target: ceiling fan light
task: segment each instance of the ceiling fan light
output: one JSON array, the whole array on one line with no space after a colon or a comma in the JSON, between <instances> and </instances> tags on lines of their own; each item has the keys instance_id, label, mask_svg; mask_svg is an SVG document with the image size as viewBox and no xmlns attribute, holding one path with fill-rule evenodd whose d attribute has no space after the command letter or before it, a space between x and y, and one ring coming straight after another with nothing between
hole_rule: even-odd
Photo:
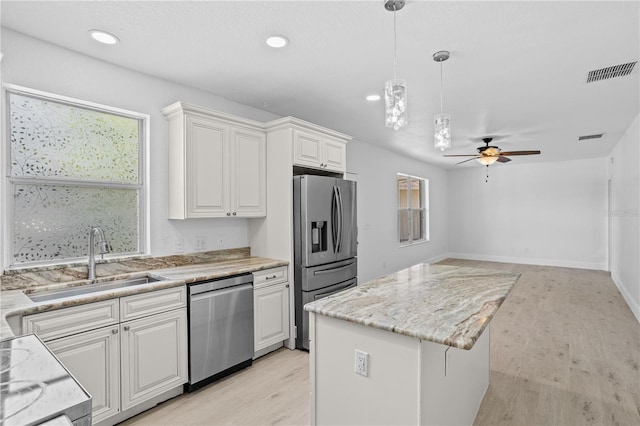
<instances>
[{"instance_id":1,"label":"ceiling fan light","mask_svg":"<svg viewBox=\"0 0 640 426\"><path fill-rule=\"evenodd\" d=\"M436 114L434 117L434 147L443 151L446 149L451 147L451 120L449 114Z\"/></svg>"},{"instance_id":2,"label":"ceiling fan light","mask_svg":"<svg viewBox=\"0 0 640 426\"><path fill-rule=\"evenodd\" d=\"M495 163L498 160L499 156L482 156L477 159L478 162L483 165L488 166Z\"/></svg>"}]
</instances>

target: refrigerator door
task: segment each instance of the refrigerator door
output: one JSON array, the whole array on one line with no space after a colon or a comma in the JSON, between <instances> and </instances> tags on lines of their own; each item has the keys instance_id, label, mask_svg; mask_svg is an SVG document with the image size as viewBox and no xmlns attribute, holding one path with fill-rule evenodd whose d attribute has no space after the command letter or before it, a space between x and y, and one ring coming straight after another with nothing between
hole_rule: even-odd
<instances>
[{"instance_id":1,"label":"refrigerator door","mask_svg":"<svg viewBox=\"0 0 640 426\"><path fill-rule=\"evenodd\" d=\"M339 219L338 226L339 236L337 246L337 260L342 260L352 258L357 256L357 231L356 182L337 179L336 182L337 192L339 196L338 200L339 204Z\"/></svg>"},{"instance_id":2,"label":"refrigerator door","mask_svg":"<svg viewBox=\"0 0 640 426\"><path fill-rule=\"evenodd\" d=\"M306 267L334 262L337 258L336 250L337 214L338 205L336 185L336 179L322 176L305 175L294 177L294 260L296 264Z\"/></svg>"}]
</instances>

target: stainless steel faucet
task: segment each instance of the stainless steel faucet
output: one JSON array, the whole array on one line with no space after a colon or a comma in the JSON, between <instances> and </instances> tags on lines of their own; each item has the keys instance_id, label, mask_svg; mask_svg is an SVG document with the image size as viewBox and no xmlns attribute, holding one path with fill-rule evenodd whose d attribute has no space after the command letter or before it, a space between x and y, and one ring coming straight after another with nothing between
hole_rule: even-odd
<instances>
[{"instance_id":1,"label":"stainless steel faucet","mask_svg":"<svg viewBox=\"0 0 640 426\"><path fill-rule=\"evenodd\" d=\"M95 226L91 228L89 235L88 248L88 279L92 280L96 278L95 250L95 237L97 234L98 238L97 242L99 245L99 254L103 255L111 250L108 242L105 237L104 231L98 226Z\"/></svg>"}]
</instances>

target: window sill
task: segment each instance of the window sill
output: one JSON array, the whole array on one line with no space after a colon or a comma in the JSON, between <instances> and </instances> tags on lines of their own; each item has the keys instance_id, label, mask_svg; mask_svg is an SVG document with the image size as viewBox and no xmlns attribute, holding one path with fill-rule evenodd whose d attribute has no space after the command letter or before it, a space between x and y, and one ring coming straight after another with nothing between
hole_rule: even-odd
<instances>
[{"instance_id":1,"label":"window sill","mask_svg":"<svg viewBox=\"0 0 640 426\"><path fill-rule=\"evenodd\" d=\"M430 242L429 241L428 239L423 239L421 240L414 241L403 243L399 243L398 246L400 248L409 247L426 243Z\"/></svg>"}]
</instances>

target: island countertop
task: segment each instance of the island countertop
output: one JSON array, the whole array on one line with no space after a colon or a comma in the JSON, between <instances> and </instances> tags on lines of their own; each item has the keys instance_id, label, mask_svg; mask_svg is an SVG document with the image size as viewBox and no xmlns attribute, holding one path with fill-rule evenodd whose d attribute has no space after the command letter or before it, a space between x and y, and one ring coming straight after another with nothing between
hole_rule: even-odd
<instances>
[{"instance_id":1,"label":"island countertop","mask_svg":"<svg viewBox=\"0 0 640 426\"><path fill-rule=\"evenodd\" d=\"M356 287L305 305L307 311L359 324L463 349L471 349L519 278L521 274L486 269L440 265L422 263L360 285Z\"/></svg>"}]
</instances>

